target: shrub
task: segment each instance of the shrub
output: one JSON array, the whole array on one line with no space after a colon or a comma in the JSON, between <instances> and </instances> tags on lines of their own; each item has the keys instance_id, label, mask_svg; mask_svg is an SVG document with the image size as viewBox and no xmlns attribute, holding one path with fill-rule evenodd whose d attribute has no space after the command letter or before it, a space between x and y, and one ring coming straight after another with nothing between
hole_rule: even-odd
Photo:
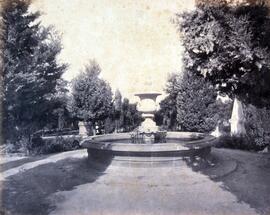
<instances>
[{"instance_id":1,"label":"shrub","mask_svg":"<svg viewBox=\"0 0 270 215\"><path fill-rule=\"evenodd\" d=\"M257 108L251 105L249 105L244 109L245 119L245 125L247 136L248 141L252 144L257 148L261 148L262 149L268 145L269 145L270 137L270 131L269 127L270 119L270 111L264 108Z\"/></svg>"},{"instance_id":2,"label":"shrub","mask_svg":"<svg viewBox=\"0 0 270 215\"><path fill-rule=\"evenodd\" d=\"M54 136L46 136L48 137L37 136L33 137L29 148L28 149L31 154L44 154L60 152L74 150L80 148L79 141L80 143L81 138L77 135L61 136L63 135L58 135Z\"/></svg>"},{"instance_id":3,"label":"shrub","mask_svg":"<svg viewBox=\"0 0 270 215\"><path fill-rule=\"evenodd\" d=\"M224 135L220 137L219 136L216 147L221 148L219 147L226 148L237 149L254 151L258 151L263 149L264 148L260 145L257 145L249 138L245 135L246 136L236 136Z\"/></svg>"},{"instance_id":4,"label":"shrub","mask_svg":"<svg viewBox=\"0 0 270 215\"><path fill-rule=\"evenodd\" d=\"M1 145L0 148L0 152L3 153L13 153L26 154L28 150L27 151L28 142L29 142L28 138L21 138L21 139L14 143L12 142L7 141L6 143Z\"/></svg>"},{"instance_id":5,"label":"shrub","mask_svg":"<svg viewBox=\"0 0 270 215\"><path fill-rule=\"evenodd\" d=\"M218 148L219 147L231 148L235 149L252 150L257 151L262 150L269 145L270 139L270 131L269 127L270 119L270 111L264 108L259 109L251 105L247 105L249 106L244 107L245 127L246 131L246 135L238 136L230 136L228 133L219 138Z\"/></svg>"}]
</instances>

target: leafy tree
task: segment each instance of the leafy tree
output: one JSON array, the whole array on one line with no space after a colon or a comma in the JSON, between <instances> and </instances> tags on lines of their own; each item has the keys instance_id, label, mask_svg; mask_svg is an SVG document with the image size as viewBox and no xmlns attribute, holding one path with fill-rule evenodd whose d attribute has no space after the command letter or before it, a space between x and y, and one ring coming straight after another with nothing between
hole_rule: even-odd
<instances>
[{"instance_id":1,"label":"leafy tree","mask_svg":"<svg viewBox=\"0 0 270 215\"><path fill-rule=\"evenodd\" d=\"M219 6L223 5L234 6L249 5L254 5L263 3L267 3L267 1L263 0L231 0L195 0L195 4L198 5L206 5Z\"/></svg>"},{"instance_id":2,"label":"leafy tree","mask_svg":"<svg viewBox=\"0 0 270 215\"><path fill-rule=\"evenodd\" d=\"M2 10L3 26L3 34L1 35L3 43L3 50L2 54L3 62L3 84L4 88L3 97L3 123L4 133L7 139L16 141L24 136L28 136L34 131L52 123L54 116L54 110L62 106L60 92L65 92L65 83L61 77L66 68L66 65L58 63L56 59L61 50L60 40L51 27L46 28L41 26L37 20L40 16L38 12L32 13L28 12L29 1L11 0L3 6Z\"/></svg>"},{"instance_id":3,"label":"leafy tree","mask_svg":"<svg viewBox=\"0 0 270 215\"><path fill-rule=\"evenodd\" d=\"M112 94L111 89L108 83L99 77L101 71L100 67L96 62L92 60L86 65L84 70L72 81L72 111L75 117L79 119L84 121L89 122L93 125L97 123L104 124L105 119L109 116L112 106Z\"/></svg>"},{"instance_id":4,"label":"leafy tree","mask_svg":"<svg viewBox=\"0 0 270 215\"><path fill-rule=\"evenodd\" d=\"M223 92L232 96L236 96L242 101L253 104L258 107L263 106L270 107L270 49L270 28L269 9L263 4L242 5L238 7L230 7L225 3L218 5L214 5L200 4L194 11L183 13L178 15L178 26L181 34L184 47L184 60L186 69L199 75L203 75L215 85L219 91Z\"/></svg>"}]
</instances>

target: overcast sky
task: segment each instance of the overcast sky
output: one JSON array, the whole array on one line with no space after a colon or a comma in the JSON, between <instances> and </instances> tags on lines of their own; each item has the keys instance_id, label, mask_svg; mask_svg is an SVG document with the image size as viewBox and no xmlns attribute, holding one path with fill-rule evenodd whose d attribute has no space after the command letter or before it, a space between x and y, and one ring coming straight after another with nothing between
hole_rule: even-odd
<instances>
[{"instance_id":1,"label":"overcast sky","mask_svg":"<svg viewBox=\"0 0 270 215\"><path fill-rule=\"evenodd\" d=\"M123 95L131 99L134 93L140 91L162 91L164 87L168 73L181 71L181 46L178 34L175 27L171 21L174 17L176 13L192 8L194 4L192 0L154 0L49 0L35 0L32 6L32 10L39 10L43 13L42 17L42 21L44 25L53 24L62 35L63 50L60 56L60 60L69 64L69 68L64 77L69 80L78 74L89 59L95 59L100 65L102 69L102 77L110 83L113 89L119 88Z\"/></svg>"}]
</instances>

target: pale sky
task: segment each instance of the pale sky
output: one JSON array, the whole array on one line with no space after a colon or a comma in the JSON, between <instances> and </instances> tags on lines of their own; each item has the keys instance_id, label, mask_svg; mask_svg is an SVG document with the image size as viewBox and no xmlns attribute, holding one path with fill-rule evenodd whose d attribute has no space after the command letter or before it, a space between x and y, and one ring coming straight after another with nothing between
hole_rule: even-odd
<instances>
[{"instance_id":1,"label":"pale sky","mask_svg":"<svg viewBox=\"0 0 270 215\"><path fill-rule=\"evenodd\" d=\"M194 4L193 0L126 0L35 0L32 6L32 10L40 10L43 14L41 18L44 25L54 25L57 31L62 34L62 39L63 49L59 59L69 64L68 71L64 74L64 78L70 80L77 75L89 59L95 59L101 67L102 71L102 77L110 83L114 91L118 87L122 94L132 100L134 93L142 91L157 91L162 92L169 72L181 72L181 55L182 49L176 27L171 21L175 16L176 13L193 8Z\"/></svg>"}]
</instances>

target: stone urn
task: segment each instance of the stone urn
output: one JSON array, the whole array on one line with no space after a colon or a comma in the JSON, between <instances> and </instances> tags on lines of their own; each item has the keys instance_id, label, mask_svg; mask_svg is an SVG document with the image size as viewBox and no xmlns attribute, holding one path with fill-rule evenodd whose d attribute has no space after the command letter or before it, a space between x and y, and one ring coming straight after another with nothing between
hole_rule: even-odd
<instances>
[{"instance_id":1,"label":"stone urn","mask_svg":"<svg viewBox=\"0 0 270 215\"><path fill-rule=\"evenodd\" d=\"M151 92L147 93L138 93L134 95L137 96L138 96L140 100L140 101L137 107L138 111L140 111L144 120L139 128L140 131L143 132L156 132L158 129L158 127L154 121L154 115L157 109L157 106L156 101L157 97L161 95L161 93L155 92Z\"/></svg>"}]
</instances>

